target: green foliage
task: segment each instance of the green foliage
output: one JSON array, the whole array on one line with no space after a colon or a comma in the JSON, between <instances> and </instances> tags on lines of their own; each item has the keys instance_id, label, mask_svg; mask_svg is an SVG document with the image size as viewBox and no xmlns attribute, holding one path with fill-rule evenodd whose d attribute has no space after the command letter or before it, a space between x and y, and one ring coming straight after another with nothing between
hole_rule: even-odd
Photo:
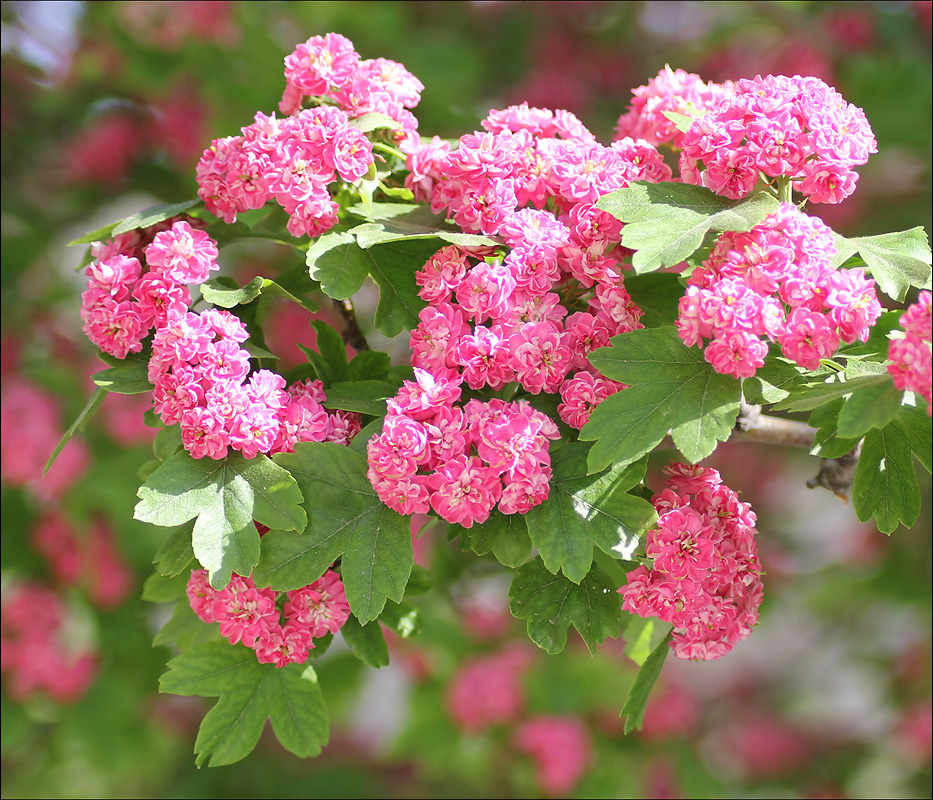
<instances>
[{"instance_id":1,"label":"green foliage","mask_svg":"<svg viewBox=\"0 0 933 800\"><path fill-rule=\"evenodd\" d=\"M701 350L684 346L675 329L667 328L637 330L612 338L611 347L592 351L590 362L607 377L628 384L629 388L609 397L596 408L580 434L581 440L596 441L587 457L590 472L600 471L612 463L629 464L641 458L659 444L670 431L675 445L688 460L694 463L709 455L715 448L717 441L728 439L738 414L741 384L733 378L717 374L704 359Z\"/></svg>"},{"instance_id":2,"label":"green foliage","mask_svg":"<svg viewBox=\"0 0 933 800\"><path fill-rule=\"evenodd\" d=\"M864 440L853 484L853 505L860 521L874 520L880 532L891 534L901 524L908 528L915 523L921 513L921 496L912 456L916 456L929 472L931 467L931 448L933 444L929 419L923 411L911 406L901 406L898 415L886 425L869 431Z\"/></svg>"},{"instance_id":3,"label":"green foliage","mask_svg":"<svg viewBox=\"0 0 933 800\"><path fill-rule=\"evenodd\" d=\"M660 676L666 658L670 649L668 645L673 635L669 632L650 654L641 666L621 712L621 716L626 718L624 730L626 734L634 730L640 730L643 724L645 712L651 691Z\"/></svg>"},{"instance_id":4,"label":"green foliage","mask_svg":"<svg viewBox=\"0 0 933 800\"><path fill-rule=\"evenodd\" d=\"M716 195L706 188L680 183L653 184L634 181L630 186L601 197L596 205L626 224L622 233L622 245L637 251L631 260L637 273L649 272L665 266L675 266L693 255L702 245L709 231L748 231L777 208L777 201L769 195L762 193L743 200L731 201Z\"/></svg>"},{"instance_id":5,"label":"green foliage","mask_svg":"<svg viewBox=\"0 0 933 800\"><path fill-rule=\"evenodd\" d=\"M214 642L200 645L171 660L160 682L160 691L185 696L219 697L218 701L201 723L195 747L197 765L221 766L234 763L244 758L254 749L268 718L281 745L299 757L318 755L328 740L328 715L314 668L309 665L292 664L282 668L269 664L259 664L253 651L242 646L232 646L225 642Z\"/></svg>"},{"instance_id":6,"label":"green foliage","mask_svg":"<svg viewBox=\"0 0 933 800\"><path fill-rule=\"evenodd\" d=\"M657 516L649 501L627 493L644 479L647 463L647 458L626 466L616 465L595 475L587 473L587 457L590 448L581 442L562 446L553 452L551 461L553 472L549 499L530 510L525 516L531 541L538 551L545 566L553 573L560 571L570 580L577 584L584 579L591 567L594 543L604 552L617 559L631 560L644 532L656 521Z\"/></svg>"},{"instance_id":7,"label":"green foliage","mask_svg":"<svg viewBox=\"0 0 933 800\"><path fill-rule=\"evenodd\" d=\"M552 654L561 652L566 645L568 629L571 624L577 630L591 653L595 651L595 646L608 637L616 637L620 634L622 617L620 599L612 582L603 570L594 565L583 579L576 583L560 575L552 574L538 558L517 569L509 591L511 613L520 619L526 619L528 635L539 647Z\"/></svg>"},{"instance_id":8,"label":"green foliage","mask_svg":"<svg viewBox=\"0 0 933 800\"><path fill-rule=\"evenodd\" d=\"M903 302L910 287L931 289L931 249L926 231L920 226L907 231L895 232L872 236L849 239L836 235L837 255L833 262L835 266L841 265L857 254L884 293L898 302Z\"/></svg>"},{"instance_id":9,"label":"green foliage","mask_svg":"<svg viewBox=\"0 0 933 800\"><path fill-rule=\"evenodd\" d=\"M195 519L192 535L194 553L202 567L208 570L212 587L222 589L234 573L248 577L259 560L259 535L253 520L272 528L295 530L305 527L306 519L298 486L290 474L263 455L248 460L238 453L230 453L223 459L194 459L186 452L180 452L168 459L152 473L138 491L140 499L135 512L136 519L156 525L172 527Z\"/></svg>"},{"instance_id":10,"label":"green foliage","mask_svg":"<svg viewBox=\"0 0 933 800\"><path fill-rule=\"evenodd\" d=\"M294 453L277 455L275 461L292 475L303 495L308 517L307 526L301 534L278 530L268 533L263 544L263 551L254 575L255 579L278 590L290 590L307 585L320 577L331 564L340 559L342 576L351 610L363 625L379 617L387 600L401 601L413 564L409 521L382 504L366 477L367 465L365 457L344 446L326 443L297 444Z\"/></svg>"}]
</instances>

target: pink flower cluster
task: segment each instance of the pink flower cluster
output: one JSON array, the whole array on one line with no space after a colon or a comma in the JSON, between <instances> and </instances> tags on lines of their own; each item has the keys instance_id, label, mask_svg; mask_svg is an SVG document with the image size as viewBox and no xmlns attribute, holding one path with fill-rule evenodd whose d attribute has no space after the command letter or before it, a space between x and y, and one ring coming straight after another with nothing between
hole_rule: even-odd
<instances>
[{"instance_id":1,"label":"pink flower cluster","mask_svg":"<svg viewBox=\"0 0 933 800\"><path fill-rule=\"evenodd\" d=\"M249 353L238 345L249 337L242 322L226 310L210 309L198 315L190 312L174 315L154 334L148 379L154 384L154 410L166 425L180 424L183 445L194 458L224 459L230 449L239 451L249 459L260 453L292 452L296 443L306 441L327 441L345 444L360 430L360 417L356 413L324 410L326 397L320 381L300 381L286 387L285 379L272 371L263 369L250 373Z\"/></svg>"},{"instance_id":2,"label":"pink flower cluster","mask_svg":"<svg viewBox=\"0 0 933 800\"><path fill-rule=\"evenodd\" d=\"M532 657L526 649L519 645L513 645L502 651L474 659L461 665L448 687L446 698L447 709L455 723L467 733L478 733L493 725L511 722L518 717L524 704L524 694L521 683L522 676L530 666Z\"/></svg>"},{"instance_id":3,"label":"pink flower cluster","mask_svg":"<svg viewBox=\"0 0 933 800\"><path fill-rule=\"evenodd\" d=\"M79 438L72 438L62 451L49 472L43 476L44 465L65 431L61 425L58 403L48 392L18 375L11 375L3 380L0 407L0 476L5 485L15 487L26 486L44 500L53 500L65 494L81 477L86 469L89 458L87 448Z\"/></svg>"},{"instance_id":4,"label":"pink flower cluster","mask_svg":"<svg viewBox=\"0 0 933 800\"><path fill-rule=\"evenodd\" d=\"M150 229L151 241L143 247L140 232L116 238L103 245L97 244L91 249L96 260L86 268L87 288L82 295L81 313L84 331L93 344L104 352L121 359L142 350L144 340L154 327L164 325L171 314L184 314L192 300L186 285L203 283L212 271L217 270L217 245L204 231L195 229L185 220L174 222L169 230ZM148 269L145 273L140 258L144 254Z\"/></svg>"},{"instance_id":5,"label":"pink flower cluster","mask_svg":"<svg viewBox=\"0 0 933 800\"><path fill-rule=\"evenodd\" d=\"M53 511L46 514L31 532L34 548L47 559L52 574L59 583L65 586L85 586L94 605L104 609L114 608L126 599L132 587L133 574L116 546L112 532L102 520L98 520L90 529L79 535L69 520L60 512Z\"/></svg>"},{"instance_id":6,"label":"pink flower cluster","mask_svg":"<svg viewBox=\"0 0 933 800\"><path fill-rule=\"evenodd\" d=\"M761 569L754 537L756 518L748 504L740 502L735 492L721 484L719 473L713 469L673 463L666 470L670 477L664 490L651 499L660 516L657 528L648 534L645 554L654 560L651 570L642 565L628 573L626 586L619 589L624 598L622 609L642 617L654 617L674 625L674 637L670 647L678 658L697 660L718 660L740 641L748 637L757 621L762 596Z\"/></svg>"},{"instance_id":7,"label":"pink flower cluster","mask_svg":"<svg viewBox=\"0 0 933 800\"><path fill-rule=\"evenodd\" d=\"M256 651L258 662L283 667L291 663L304 663L315 645L313 639L338 632L351 614L342 581L335 571L329 570L320 578L308 586L287 592L280 614L276 593L271 588L257 588L251 578L234 575L224 590L216 591L209 585L207 570L193 570L187 586L187 594L190 606L201 620L207 623L219 622L221 634L233 644L241 643ZM284 614L285 623L280 622Z\"/></svg>"},{"instance_id":8,"label":"pink flower cluster","mask_svg":"<svg viewBox=\"0 0 933 800\"><path fill-rule=\"evenodd\" d=\"M418 122L409 110L419 103L423 84L399 63L383 58L367 60L360 59L351 41L339 34L329 33L323 37L315 36L296 47L295 51L285 58L286 89L279 107L283 114L294 114L305 98L327 99L336 103L354 119L370 112L385 114L398 122L405 133L415 132Z\"/></svg>"},{"instance_id":9,"label":"pink flower cluster","mask_svg":"<svg viewBox=\"0 0 933 800\"><path fill-rule=\"evenodd\" d=\"M888 356L890 363L887 367L897 389L916 392L928 403L928 415L933 413L933 354L930 347L933 342L933 322L931 322L931 302L933 295L929 290L920 293L918 301L907 309L900 319L901 326L906 332L903 338L894 339L890 342Z\"/></svg>"},{"instance_id":10,"label":"pink flower cluster","mask_svg":"<svg viewBox=\"0 0 933 800\"><path fill-rule=\"evenodd\" d=\"M468 528L486 521L495 505L505 514L524 513L548 498L550 471L548 440L560 437L554 421L524 401L509 403L495 399L485 403L473 398L462 408L454 404L461 398L460 379L436 377L426 370L415 368L416 382L406 381L395 397L389 400L382 433L371 438L367 446L369 479L383 503L402 514L425 514L431 509L445 520Z\"/></svg>"},{"instance_id":11,"label":"pink flower cluster","mask_svg":"<svg viewBox=\"0 0 933 800\"><path fill-rule=\"evenodd\" d=\"M723 196L736 199L750 195L762 174L766 180L781 177L794 180L794 187L814 203L839 203L854 191L858 176L852 167L866 163L871 153L877 152L877 143L862 109L846 102L838 92L816 77L769 76L739 80L731 93L705 115L695 120L681 141L680 171L684 182L702 185Z\"/></svg>"},{"instance_id":12,"label":"pink flower cluster","mask_svg":"<svg viewBox=\"0 0 933 800\"><path fill-rule=\"evenodd\" d=\"M437 139L425 145L410 137L406 147L410 154L408 164L412 174L405 184L431 201L433 213L444 211L465 231L494 235L505 232L504 227L514 223L516 209L529 206L542 210L547 204L567 216L577 205L591 206L600 197L639 179L654 182L670 179L671 172L656 149L645 141L626 138L605 147L570 112L528 108L525 104L491 112L483 124L486 131L461 136L457 149L451 151ZM549 224L540 233L556 235ZM572 243L583 247L592 243L585 240ZM552 247L571 243L556 241ZM569 223L571 228L579 222L579 218ZM580 209L584 219L589 209ZM592 256L603 257L603 249Z\"/></svg>"},{"instance_id":13,"label":"pink flower cluster","mask_svg":"<svg viewBox=\"0 0 933 800\"><path fill-rule=\"evenodd\" d=\"M257 112L254 124L241 129L243 135L216 139L204 152L197 166L198 195L204 201L208 211L228 223L234 222L239 212L260 208L272 199L289 214L287 229L294 236L318 236L336 224L339 207L333 200L328 187L338 179L351 183L365 176L373 163L372 143L362 131L350 124L349 116L342 110L331 105L304 110L282 120Z\"/></svg>"},{"instance_id":14,"label":"pink flower cluster","mask_svg":"<svg viewBox=\"0 0 933 800\"><path fill-rule=\"evenodd\" d=\"M51 589L32 583L16 583L4 587L0 607L0 636L2 655L0 670L7 680L8 689L12 698L21 701L43 693L59 704L75 702L87 691L94 679L97 668L96 655L91 647L77 643L76 621L61 597Z\"/></svg>"},{"instance_id":15,"label":"pink flower cluster","mask_svg":"<svg viewBox=\"0 0 933 800\"><path fill-rule=\"evenodd\" d=\"M656 77L649 80L647 84L633 90L633 100L625 114L621 115L617 123L615 139L629 137L645 140L655 146L669 142L674 148L680 149L684 134L664 112L670 112L684 116L693 117L707 113L733 94L735 85L731 82L721 84L704 82L700 76L680 69L673 70L667 65Z\"/></svg>"},{"instance_id":16,"label":"pink flower cluster","mask_svg":"<svg viewBox=\"0 0 933 800\"><path fill-rule=\"evenodd\" d=\"M717 372L740 378L750 377L763 365L769 349L763 338L778 343L784 356L810 371L818 368L821 359L832 357L842 342L867 341L869 330L883 311L874 290L874 282L859 269L833 269L830 261L836 250L830 229L817 218L807 216L791 204L785 204L748 232L726 232L720 237L706 262L690 276L687 292L679 303L678 332L686 345L705 347L705 358Z\"/></svg>"},{"instance_id":17,"label":"pink flower cluster","mask_svg":"<svg viewBox=\"0 0 933 800\"><path fill-rule=\"evenodd\" d=\"M546 793L553 796L568 796L577 786L593 759L593 750L590 736L584 724L577 718L553 715L538 715L524 722L513 734L512 741L516 748L532 757L538 768L537 780Z\"/></svg>"}]
</instances>

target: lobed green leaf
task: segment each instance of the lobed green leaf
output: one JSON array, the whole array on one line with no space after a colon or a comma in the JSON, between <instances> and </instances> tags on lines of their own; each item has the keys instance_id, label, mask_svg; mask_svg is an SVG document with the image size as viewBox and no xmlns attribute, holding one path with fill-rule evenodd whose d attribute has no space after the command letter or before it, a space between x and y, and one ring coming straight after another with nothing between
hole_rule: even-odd
<instances>
[{"instance_id":1,"label":"lobed green leaf","mask_svg":"<svg viewBox=\"0 0 933 800\"><path fill-rule=\"evenodd\" d=\"M609 637L618 637L622 620L621 603L615 587L607 576L597 565L593 565L590 572L577 584L560 575L552 574L538 558L517 569L509 591L511 613L518 618L527 620L528 635L538 646L552 654L561 652L565 648L569 626L574 625L592 654L597 644Z\"/></svg>"},{"instance_id":2,"label":"lobed green leaf","mask_svg":"<svg viewBox=\"0 0 933 800\"><path fill-rule=\"evenodd\" d=\"M327 712L314 668L310 666L291 664L280 669L270 664L259 664L253 651L243 646L220 642L210 642L200 645L171 660L167 672L160 678L160 691L185 696L220 697L202 722L195 745L196 765L223 766L242 760L254 749L268 718L280 743L290 752L302 758L318 755L328 740Z\"/></svg>"},{"instance_id":3,"label":"lobed green leaf","mask_svg":"<svg viewBox=\"0 0 933 800\"><path fill-rule=\"evenodd\" d=\"M589 573L593 558L593 543L613 558L630 560L646 529L657 520L657 514L649 501L627 493L644 479L647 463L646 458L627 466L617 465L597 474L587 474L587 458L590 447L579 442L558 447L551 456L552 475L549 499L530 510L525 516L531 541L538 550L545 567L552 573L562 572L571 581L578 583Z\"/></svg>"},{"instance_id":4,"label":"lobed green leaf","mask_svg":"<svg viewBox=\"0 0 933 800\"><path fill-rule=\"evenodd\" d=\"M593 351L589 357L591 363L607 377L628 384L629 388L607 398L597 407L580 433L580 440L595 442L588 457L589 471L598 472L615 462L625 466L639 459L659 444L670 431L677 447L688 460L694 463L709 455L720 441L727 439L732 431L738 414L741 391L739 381L716 373L704 359L701 350L684 346L675 329L669 327L637 330L612 338L610 347Z\"/></svg>"},{"instance_id":5,"label":"lobed green leaf","mask_svg":"<svg viewBox=\"0 0 933 800\"><path fill-rule=\"evenodd\" d=\"M636 251L631 260L636 273L648 272L667 266L674 266L687 259L701 247L709 231L748 231L778 207L778 201L768 194L761 193L736 201L720 197L704 187L668 182L655 184L637 182L602 197L595 204L626 224L622 232L622 245Z\"/></svg>"}]
</instances>

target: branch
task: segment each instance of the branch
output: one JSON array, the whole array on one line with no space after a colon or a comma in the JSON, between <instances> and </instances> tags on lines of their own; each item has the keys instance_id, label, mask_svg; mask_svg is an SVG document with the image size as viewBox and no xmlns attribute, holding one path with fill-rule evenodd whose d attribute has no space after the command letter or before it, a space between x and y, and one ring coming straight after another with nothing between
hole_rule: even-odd
<instances>
[{"instance_id":1,"label":"branch","mask_svg":"<svg viewBox=\"0 0 933 800\"><path fill-rule=\"evenodd\" d=\"M812 447L816 430L805 423L761 414L759 406L748 405L742 402L734 433L729 441L748 441L788 446ZM851 452L837 459L823 459L818 474L806 482L809 489L822 487L831 491L847 503L858 462L861 449L861 441Z\"/></svg>"},{"instance_id":2,"label":"branch","mask_svg":"<svg viewBox=\"0 0 933 800\"><path fill-rule=\"evenodd\" d=\"M735 429L730 441L748 441L786 446L804 447L811 448L817 430L805 423L761 414L760 406L749 405L742 402Z\"/></svg>"},{"instance_id":3,"label":"branch","mask_svg":"<svg viewBox=\"0 0 933 800\"><path fill-rule=\"evenodd\" d=\"M344 321L345 325L341 333L341 337L344 343L352 347L358 352L371 349L359 325L351 299L341 301L334 299L332 303L334 308Z\"/></svg>"}]
</instances>

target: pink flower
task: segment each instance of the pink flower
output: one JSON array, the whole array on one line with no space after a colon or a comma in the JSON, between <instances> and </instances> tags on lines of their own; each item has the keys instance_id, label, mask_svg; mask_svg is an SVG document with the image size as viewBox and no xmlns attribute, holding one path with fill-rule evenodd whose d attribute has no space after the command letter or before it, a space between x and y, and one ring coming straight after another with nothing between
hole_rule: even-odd
<instances>
[{"instance_id":1,"label":"pink flower","mask_svg":"<svg viewBox=\"0 0 933 800\"><path fill-rule=\"evenodd\" d=\"M340 630L350 615L350 609L345 593L344 585L338 573L328 569L321 578L306 587L288 592L288 599L283 607L283 613L288 620L305 625L315 639L328 633L335 634Z\"/></svg>"},{"instance_id":2,"label":"pink flower","mask_svg":"<svg viewBox=\"0 0 933 800\"><path fill-rule=\"evenodd\" d=\"M210 272L220 268L216 263L218 252L216 243L203 231L193 229L186 221L180 221L173 224L171 230L158 233L146 250L146 260L151 270L180 284L199 284L207 280Z\"/></svg>"},{"instance_id":3,"label":"pink flower","mask_svg":"<svg viewBox=\"0 0 933 800\"><path fill-rule=\"evenodd\" d=\"M547 794L555 796L566 796L573 791L588 768L593 756L591 740L588 731L581 721L575 718L543 715L538 715L523 723L516 731L513 737L513 743L519 750L528 754L536 761L538 768L538 780L542 788Z\"/></svg>"}]
</instances>

